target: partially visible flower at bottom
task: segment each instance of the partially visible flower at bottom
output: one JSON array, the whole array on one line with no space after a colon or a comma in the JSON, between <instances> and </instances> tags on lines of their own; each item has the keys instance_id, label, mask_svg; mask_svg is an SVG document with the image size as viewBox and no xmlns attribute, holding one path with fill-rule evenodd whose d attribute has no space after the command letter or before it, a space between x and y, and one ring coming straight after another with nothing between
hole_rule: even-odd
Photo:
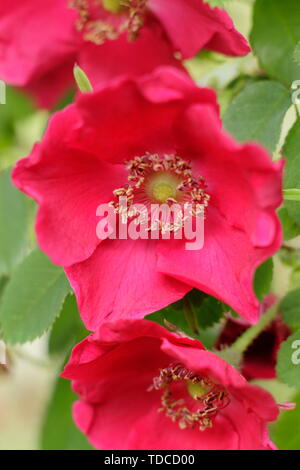
<instances>
[{"instance_id":1,"label":"partially visible flower at bottom","mask_svg":"<svg viewBox=\"0 0 300 470\"><path fill-rule=\"evenodd\" d=\"M272 323L257 337L244 354L241 372L247 380L260 379L272 379L276 377L276 370L277 354L282 342L286 340L291 333L290 327L283 321L280 312ZM246 331L252 325L244 319L229 316L216 342L216 348L221 349L234 343L240 335ZM273 305L276 299L271 293L264 300L262 304L262 315Z\"/></svg>"},{"instance_id":2,"label":"partially visible flower at bottom","mask_svg":"<svg viewBox=\"0 0 300 470\"><path fill-rule=\"evenodd\" d=\"M277 418L279 408L270 394L262 389L249 384L235 368L213 353L206 350L200 342L171 333L155 323L144 320L124 321L106 324L75 347L62 375L73 381L73 388L80 398L74 405L73 414L76 423L96 448L111 450L119 449L192 450L271 450L275 448L268 436L267 423Z\"/></svg>"}]
</instances>

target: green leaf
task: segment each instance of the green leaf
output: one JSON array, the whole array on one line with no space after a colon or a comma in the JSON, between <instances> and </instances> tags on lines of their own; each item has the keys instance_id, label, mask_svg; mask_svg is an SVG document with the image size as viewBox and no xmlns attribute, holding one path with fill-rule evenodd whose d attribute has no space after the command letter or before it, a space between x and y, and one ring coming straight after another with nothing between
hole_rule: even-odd
<instances>
[{"instance_id":1,"label":"green leaf","mask_svg":"<svg viewBox=\"0 0 300 470\"><path fill-rule=\"evenodd\" d=\"M280 349L278 353L277 361L277 365L276 369L278 378L284 383L292 387L300 388L300 331L298 331L292 335L282 344Z\"/></svg>"},{"instance_id":2,"label":"green leaf","mask_svg":"<svg viewBox=\"0 0 300 470\"><path fill-rule=\"evenodd\" d=\"M270 258L264 262L256 271L254 279L254 290L257 297L260 301L270 292L273 275L273 271L274 265L273 260L274 259Z\"/></svg>"},{"instance_id":3,"label":"green leaf","mask_svg":"<svg viewBox=\"0 0 300 470\"><path fill-rule=\"evenodd\" d=\"M284 321L289 325L293 327L300 327L300 289L296 289L296 290L289 292L286 296L282 301L280 305L280 310L282 314ZM300 374L300 369L299 372Z\"/></svg>"},{"instance_id":4,"label":"green leaf","mask_svg":"<svg viewBox=\"0 0 300 470\"><path fill-rule=\"evenodd\" d=\"M294 51L293 57L295 62L300 66L300 41L299 41Z\"/></svg>"},{"instance_id":5,"label":"green leaf","mask_svg":"<svg viewBox=\"0 0 300 470\"><path fill-rule=\"evenodd\" d=\"M289 247L290 246L283 245L278 253L278 254L280 261L290 268L292 268L292 272L290 276L289 283L291 289L292 282L292 279L294 275L298 269L300 264L300 251Z\"/></svg>"},{"instance_id":6,"label":"green leaf","mask_svg":"<svg viewBox=\"0 0 300 470\"><path fill-rule=\"evenodd\" d=\"M297 266L295 266L295 263L292 267L294 268L290 276L289 285L291 290L295 290L299 288L300 288L300 269L299 264L300 266L299 259L298 260ZM297 257L296 258L297 260Z\"/></svg>"},{"instance_id":7,"label":"green leaf","mask_svg":"<svg viewBox=\"0 0 300 470\"><path fill-rule=\"evenodd\" d=\"M73 403L77 397L72 391L70 382L59 377L47 412L42 431L41 446L42 450L91 450L92 448L82 433L78 430L73 421L71 412Z\"/></svg>"},{"instance_id":8,"label":"green leaf","mask_svg":"<svg viewBox=\"0 0 300 470\"><path fill-rule=\"evenodd\" d=\"M258 57L262 68L267 71L270 77L279 80L289 88L294 80L298 80L300 70L299 66L294 60L295 49L300 39L300 4L299 0L256 0L254 8L254 14L253 29L251 33L251 41L254 52Z\"/></svg>"},{"instance_id":9,"label":"green leaf","mask_svg":"<svg viewBox=\"0 0 300 470\"><path fill-rule=\"evenodd\" d=\"M215 324L228 309L226 305L216 299L201 292L196 289L194 289L182 299L155 313L147 316L146 319L160 324L165 327L167 322L170 327L175 326L175 331L181 331L190 337L200 340L206 348L211 348L215 343L220 330L220 324ZM191 313L194 317L191 322L186 311L186 301L193 307ZM197 331L194 330L196 326Z\"/></svg>"},{"instance_id":10,"label":"green leaf","mask_svg":"<svg viewBox=\"0 0 300 470\"><path fill-rule=\"evenodd\" d=\"M68 295L65 300L60 315L56 320L51 331L49 342L49 354L67 354L71 348L73 346L85 338L89 333L84 327L80 318L75 295Z\"/></svg>"},{"instance_id":11,"label":"green leaf","mask_svg":"<svg viewBox=\"0 0 300 470\"><path fill-rule=\"evenodd\" d=\"M189 330L184 314L183 309L183 300L180 300L150 315L146 316L146 319L150 320L160 324L160 325L164 326L165 320L175 326L184 331Z\"/></svg>"},{"instance_id":12,"label":"green leaf","mask_svg":"<svg viewBox=\"0 0 300 470\"><path fill-rule=\"evenodd\" d=\"M279 141L284 117L291 104L291 98L289 92L285 87L278 83L270 81L260 81L249 85L240 93L234 98L224 115L224 127L240 142L253 141L260 142L272 152L274 152Z\"/></svg>"},{"instance_id":13,"label":"green leaf","mask_svg":"<svg viewBox=\"0 0 300 470\"><path fill-rule=\"evenodd\" d=\"M6 170L0 173L0 275L9 275L13 269L20 261L24 255L27 247L28 241L30 206L26 197L12 185L10 178L10 171Z\"/></svg>"},{"instance_id":14,"label":"green leaf","mask_svg":"<svg viewBox=\"0 0 300 470\"><path fill-rule=\"evenodd\" d=\"M289 133L283 150L283 154L286 159L285 173L284 182L284 188L287 189L291 188L300 189L300 120L298 120L293 127ZM300 227L300 206L299 202L295 202L286 200L285 202L285 206L289 214L297 223Z\"/></svg>"},{"instance_id":15,"label":"green leaf","mask_svg":"<svg viewBox=\"0 0 300 470\"><path fill-rule=\"evenodd\" d=\"M294 410L283 411L280 416L277 422L273 426L271 430L271 437L274 442L279 449L280 450L300 450L300 392L291 400L297 405Z\"/></svg>"},{"instance_id":16,"label":"green leaf","mask_svg":"<svg viewBox=\"0 0 300 470\"><path fill-rule=\"evenodd\" d=\"M294 220L289 214L286 208L287 207L282 207L278 212L279 217L282 225L284 238L287 241L296 237L300 235L300 228Z\"/></svg>"},{"instance_id":17,"label":"green leaf","mask_svg":"<svg viewBox=\"0 0 300 470\"><path fill-rule=\"evenodd\" d=\"M201 292L194 288L187 296L189 299L197 319L198 324L201 329L205 329L212 326L216 323L220 321L223 316L225 312L225 308L224 303L214 297L205 295Z\"/></svg>"},{"instance_id":18,"label":"green leaf","mask_svg":"<svg viewBox=\"0 0 300 470\"><path fill-rule=\"evenodd\" d=\"M64 299L70 288L66 277L61 267L53 265L49 259L41 252L37 250L31 253L15 270L12 276L7 284L3 294L0 311L0 320L3 332L4 339L10 343L23 343L34 339L41 336L52 324L54 320L59 313Z\"/></svg>"},{"instance_id":19,"label":"green leaf","mask_svg":"<svg viewBox=\"0 0 300 470\"><path fill-rule=\"evenodd\" d=\"M193 337L197 337L200 329L205 329L211 327L221 319L227 309L224 303L213 297L205 294L197 289L192 289L184 298L149 316L152 321L155 321L163 325L164 323L164 319L173 324ZM187 315L186 308L187 304L191 311L189 316ZM193 322L189 322L188 318L191 314L194 318ZM193 330L196 326L197 331Z\"/></svg>"}]
</instances>

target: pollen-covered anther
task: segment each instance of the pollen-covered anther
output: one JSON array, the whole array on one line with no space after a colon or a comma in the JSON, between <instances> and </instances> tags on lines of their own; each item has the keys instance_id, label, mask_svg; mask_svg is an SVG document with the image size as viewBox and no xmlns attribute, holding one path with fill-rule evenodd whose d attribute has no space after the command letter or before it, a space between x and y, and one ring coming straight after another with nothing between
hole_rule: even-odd
<instances>
[{"instance_id":1,"label":"pollen-covered anther","mask_svg":"<svg viewBox=\"0 0 300 470\"><path fill-rule=\"evenodd\" d=\"M181 364L172 364L168 367L160 370L159 376L153 379L153 384L149 387L148 391L155 390L163 390L161 401L162 407L157 411L162 412L174 422L178 422L178 424L181 429L198 427L201 432L213 426L213 421L219 411L229 405L230 401L229 394L225 388L217 384L208 378L198 376L186 368ZM182 393L188 395L175 399L173 395L172 386L179 382L183 382L185 386ZM197 404L194 410L189 409L186 404L186 400L187 396L192 397Z\"/></svg>"},{"instance_id":2,"label":"pollen-covered anther","mask_svg":"<svg viewBox=\"0 0 300 470\"><path fill-rule=\"evenodd\" d=\"M121 4L127 11L128 17L127 24L125 21L125 28L128 32L128 40L131 42L135 41L141 28L144 24L144 18L146 7L147 0L121 0Z\"/></svg>"},{"instance_id":3,"label":"pollen-covered anther","mask_svg":"<svg viewBox=\"0 0 300 470\"><path fill-rule=\"evenodd\" d=\"M69 0L70 8L77 9L79 17L76 24L77 30L83 33L83 38L88 41L92 42L97 45L101 45L108 40L115 40L122 34L127 32L128 41L132 42L136 40L140 30L144 23L144 18L146 10L146 6L147 0ZM111 21L102 19L100 15L102 8L113 15Z\"/></svg>"},{"instance_id":4,"label":"pollen-covered anther","mask_svg":"<svg viewBox=\"0 0 300 470\"><path fill-rule=\"evenodd\" d=\"M84 27L84 26L89 19L90 15L89 11L89 7L88 0L69 0L69 8L78 10L78 19L76 23L76 27L78 31L82 31Z\"/></svg>"}]
</instances>

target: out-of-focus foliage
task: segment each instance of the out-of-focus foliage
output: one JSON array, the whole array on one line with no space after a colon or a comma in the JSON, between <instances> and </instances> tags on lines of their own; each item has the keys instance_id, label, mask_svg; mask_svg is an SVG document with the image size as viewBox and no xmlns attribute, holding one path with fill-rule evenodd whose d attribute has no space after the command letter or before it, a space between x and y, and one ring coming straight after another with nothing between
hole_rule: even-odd
<instances>
[{"instance_id":1,"label":"out-of-focus foliage","mask_svg":"<svg viewBox=\"0 0 300 470\"><path fill-rule=\"evenodd\" d=\"M67 355L70 351L74 344L78 343L90 333L85 328L82 322L78 311L76 299L74 295L68 295L65 300L60 313L53 326L49 339L49 353L52 355Z\"/></svg>"},{"instance_id":2,"label":"out-of-focus foliage","mask_svg":"<svg viewBox=\"0 0 300 470\"><path fill-rule=\"evenodd\" d=\"M279 217L283 228L284 240L289 240L295 238L300 235L300 227L290 215L286 207L282 207L278 212Z\"/></svg>"},{"instance_id":3,"label":"out-of-focus foliage","mask_svg":"<svg viewBox=\"0 0 300 470\"><path fill-rule=\"evenodd\" d=\"M270 292L273 276L273 272L274 266L272 258L270 258L261 265L257 270L255 274L254 283L254 290L259 300L263 300L264 297Z\"/></svg>"},{"instance_id":4,"label":"out-of-focus foliage","mask_svg":"<svg viewBox=\"0 0 300 470\"><path fill-rule=\"evenodd\" d=\"M265 80L253 83L245 87L232 101L224 116L224 126L236 139L242 142L247 141L256 141L261 143L272 152L274 152L280 138L282 123L285 115L291 104L289 91L283 86L277 82Z\"/></svg>"},{"instance_id":5,"label":"out-of-focus foliage","mask_svg":"<svg viewBox=\"0 0 300 470\"><path fill-rule=\"evenodd\" d=\"M87 450L92 449L85 437L75 426L72 416L72 406L76 398L76 396L70 388L69 381L59 378L56 384L50 401L42 431L41 442L41 448L44 450Z\"/></svg>"},{"instance_id":6,"label":"out-of-focus foliage","mask_svg":"<svg viewBox=\"0 0 300 470\"><path fill-rule=\"evenodd\" d=\"M298 330L285 341L282 345L278 354L277 371L277 375L279 379L284 383L292 387L299 389L300 387L300 376L299 372L300 358L300 330Z\"/></svg>"},{"instance_id":7,"label":"out-of-focus foliage","mask_svg":"<svg viewBox=\"0 0 300 470\"><path fill-rule=\"evenodd\" d=\"M300 450L300 393L299 393L291 399L296 405L295 409L291 411L282 414L279 419L274 426L272 430L271 435L273 439L281 450Z\"/></svg>"},{"instance_id":8,"label":"out-of-focus foliage","mask_svg":"<svg viewBox=\"0 0 300 470\"><path fill-rule=\"evenodd\" d=\"M10 179L10 170L0 171L0 276L9 276L26 252L29 241L29 225L32 205L30 200L22 193L12 186Z\"/></svg>"},{"instance_id":9,"label":"out-of-focus foliage","mask_svg":"<svg viewBox=\"0 0 300 470\"><path fill-rule=\"evenodd\" d=\"M284 148L283 152L286 159L285 177L284 184L285 188L295 188L300 189L300 120L299 118L288 135ZM285 205L289 214L297 223L300 227L300 217L299 202L287 201L286 200ZM300 72L300 66L299 69Z\"/></svg>"},{"instance_id":10,"label":"out-of-focus foliage","mask_svg":"<svg viewBox=\"0 0 300 470\"><path fill-rule=\"evenodd\" d=\"M299 2L296 0L256 0L254 8L253 29L251 35L251 42L255 53L259 59L262 69L267 73L269 77L277 79L281 82L289 89L292 82L299 79L299 65L293 60L296 48L299 42L300 19L299 10Z\"/></svg>"},{"instance_id":11,"label":"out-of-focus foliage","mask_svg":"<svg viewBox=\"0 0 300 470\"><path fill-rule=\"evenodd\" d=\"M282 314L284 321L290 326L296 328L300 328L300 289L296 289L288 293L286 297L282 301L280 305L280 310Z\"/></svg>"}]
</instances>

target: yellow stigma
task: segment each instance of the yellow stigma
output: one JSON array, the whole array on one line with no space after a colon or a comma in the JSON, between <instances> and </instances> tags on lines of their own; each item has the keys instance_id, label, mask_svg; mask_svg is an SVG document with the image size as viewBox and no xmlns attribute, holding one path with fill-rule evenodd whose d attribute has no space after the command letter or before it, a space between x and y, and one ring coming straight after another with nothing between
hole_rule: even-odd
<instances>
[{"instance_id":1,"label":"yellow stigma","mask_svg":"<svg viewBox=\"0 0 300 470\"><path fill-rule=\"evenodd\" d=\"M210 389L209 387L202 383L194 383L191 381L187 381L187 386L189 394L193 397L191 398L197 399L197 397L201 397L210 391Z\"/></svg>"},{"instance_id":2,"label":"yellow stigma","mask_svg":"<svg viewBox=\"0 0 300 470\"><path fill-rule=\"evenodd\" d=\"M180 185L181 181L177 176L171 173L166 172L162 171L163 172L155 172L151 176L146 184L146 190L149 196L153 199L159 203L165 203L169 198L176 199L179 195L178 186Z\"/></svg>"},{"instance_id":3,"label":"yellow stigma","mask_svg":"<svg viewBox=\"0 0 300 470\"><path fill-rule=\"evenodd\" d=\"M163 183L158 183L153 185L152 188L152 192L153 196L158 202L162 203L166 202L169 198L175 198L177 193L176 188L175 188L171 185L167 183L161 182Z\"/></svg>"},{"instance_id":4,"label":"yellow stigma","mask_svg":"<svg viewBox=\"0 0 300 470\"><path fill-rule=\"evenodd\" d=\"M103 2L103 8L113 13L118 13L121 9L122 7L121 2L122 4L122 0L102 0Z\"/></svg>"}]
</instances>

